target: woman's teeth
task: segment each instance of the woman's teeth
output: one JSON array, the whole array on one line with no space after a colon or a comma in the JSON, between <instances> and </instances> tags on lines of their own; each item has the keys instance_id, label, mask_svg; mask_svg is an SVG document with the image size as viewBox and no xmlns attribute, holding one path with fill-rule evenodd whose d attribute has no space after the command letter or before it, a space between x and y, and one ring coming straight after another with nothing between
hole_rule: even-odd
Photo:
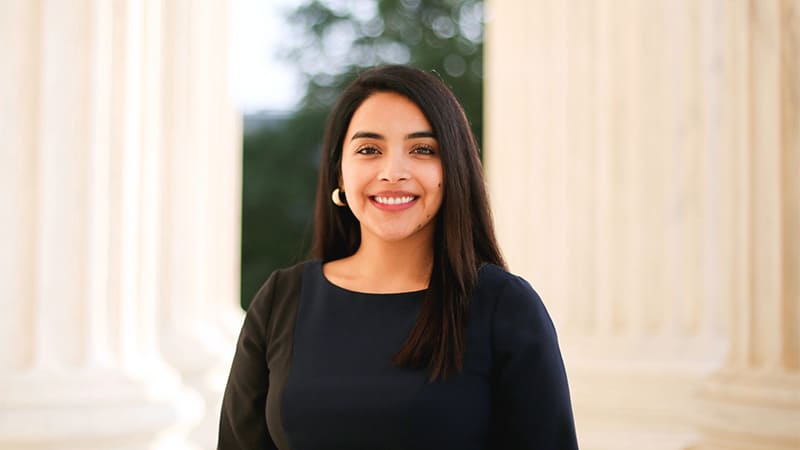
<instances>
[{"instance_id":1,"label":"woman's teeth","mask_svg":"<svg viewBox=\"0 0 800 450\"><path fill-rule=\"evenodd\" d=\"M396 205L408 203L414 200L414 196L392 197L386 197L376 196L375 199L376 202L387 205Z\"/></svg>"}]
</instances>

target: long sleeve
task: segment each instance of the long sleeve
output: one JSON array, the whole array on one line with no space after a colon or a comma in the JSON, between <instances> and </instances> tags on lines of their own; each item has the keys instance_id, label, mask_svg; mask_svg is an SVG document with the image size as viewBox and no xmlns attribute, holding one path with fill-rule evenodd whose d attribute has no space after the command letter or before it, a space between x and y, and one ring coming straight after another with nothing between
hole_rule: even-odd
<instances>
[{"instance_id":1,"label":"long sleeve","mask_svg":"<svg viewBox=\"0 0 800 450\"><path fill-rule=\"evenodd\" d=\"M277 449L269 433L266 420L266 404L269 385L269 373L266 348L267 322L271 311L277 275L274 273L256 295L247 311L242 329L238 341L229 377L223 398L218 439L217 450L259 449Z\"/></svg>"},{"instance_id":2,"label":"long sleeve","mask_svg":"<svg viewBox=\"0 0 800 450\"><path fill-rule=\"evenodd\" d=\"M497 296L493 321L493 346L494 354L492 436L493 448L528 450L570 450L578 448L566 374L553 324L540 298L527 282L518 277L513 277Z\"/></svg>"}]
</instances>

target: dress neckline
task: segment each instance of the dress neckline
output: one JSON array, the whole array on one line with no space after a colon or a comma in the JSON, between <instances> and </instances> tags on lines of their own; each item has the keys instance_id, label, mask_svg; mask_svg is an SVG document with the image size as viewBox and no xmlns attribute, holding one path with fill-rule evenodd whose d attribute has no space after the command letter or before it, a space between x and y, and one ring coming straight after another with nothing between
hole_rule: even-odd
<instances>
[{"instance_id":1,"label":"dress neckline","mask_svg":"<svg viewBox=\"0 0 800 450\"><path fill-rule=\"evenodd\" d=\"M381 293L357 291L345 288L334 283L327 278L324 273L322 260L314 260L315 269L319 277L327 287L334 290L349 294L368 297L391 297L414 296L422 295L429 290L425 289L409 291Z\"/></svg>"}]
</instances>

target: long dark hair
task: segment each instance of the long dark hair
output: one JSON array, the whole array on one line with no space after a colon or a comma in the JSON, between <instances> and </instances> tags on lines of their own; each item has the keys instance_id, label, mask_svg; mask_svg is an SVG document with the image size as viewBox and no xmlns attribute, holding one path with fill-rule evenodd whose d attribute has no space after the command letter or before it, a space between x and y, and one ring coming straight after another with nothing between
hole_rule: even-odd
<instances>
[{"instance_id":1,"label":"long dark hair","mask_svg":"<svg viewBox=\"0 0 800 450\"><path fill-rule=\"evenodd\" d=\"M329 199L340 178L343 140L354 112L368 97L377 92L393 92L406 97L417 105L430 123L439 145L443 171L443 200L437 216L434 237L434 259L429 288L415 326L392 362L398 365L417 368L428 367L432 380L463 370L464 330L469 310L469 297L477 281L480 264L491 263L505 267L495 237L477 144L461 105L442 81L434 75L407 66L385 66L365 71L346 88L329 116L324 137L316 202L313 256L324 261L336 260L354 254L360 245L360 228L357 220L348 207L336 207Z\"/></svg>"}]
</instances>

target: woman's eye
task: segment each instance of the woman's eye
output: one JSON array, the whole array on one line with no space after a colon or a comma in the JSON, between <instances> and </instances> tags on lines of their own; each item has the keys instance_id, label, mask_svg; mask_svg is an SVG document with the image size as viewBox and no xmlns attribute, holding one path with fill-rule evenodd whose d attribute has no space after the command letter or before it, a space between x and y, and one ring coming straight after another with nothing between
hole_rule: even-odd
<instances>
[{"instance_id":1,"label":"woman's eye","mask_svg":"<svg viewBox=\"0 0 800 450\"><path fill-rule=\"evenodd\" d=\"M421 146L413 149L413 153L425 155L432 155L435 153L433 148L426 146Z\"/></svg>"},{"instance_id":2,"label":"woman's eye","mask_svg":"<svg viewBox=\"0 0 800 450\"><path fill-rule=\"evenodd\" d=\"M359 149L358 148L357 153L364 155L371 155L379 153L379 152L376 148L372 147L363 147Z\"/></svg>"}]
</instances>

